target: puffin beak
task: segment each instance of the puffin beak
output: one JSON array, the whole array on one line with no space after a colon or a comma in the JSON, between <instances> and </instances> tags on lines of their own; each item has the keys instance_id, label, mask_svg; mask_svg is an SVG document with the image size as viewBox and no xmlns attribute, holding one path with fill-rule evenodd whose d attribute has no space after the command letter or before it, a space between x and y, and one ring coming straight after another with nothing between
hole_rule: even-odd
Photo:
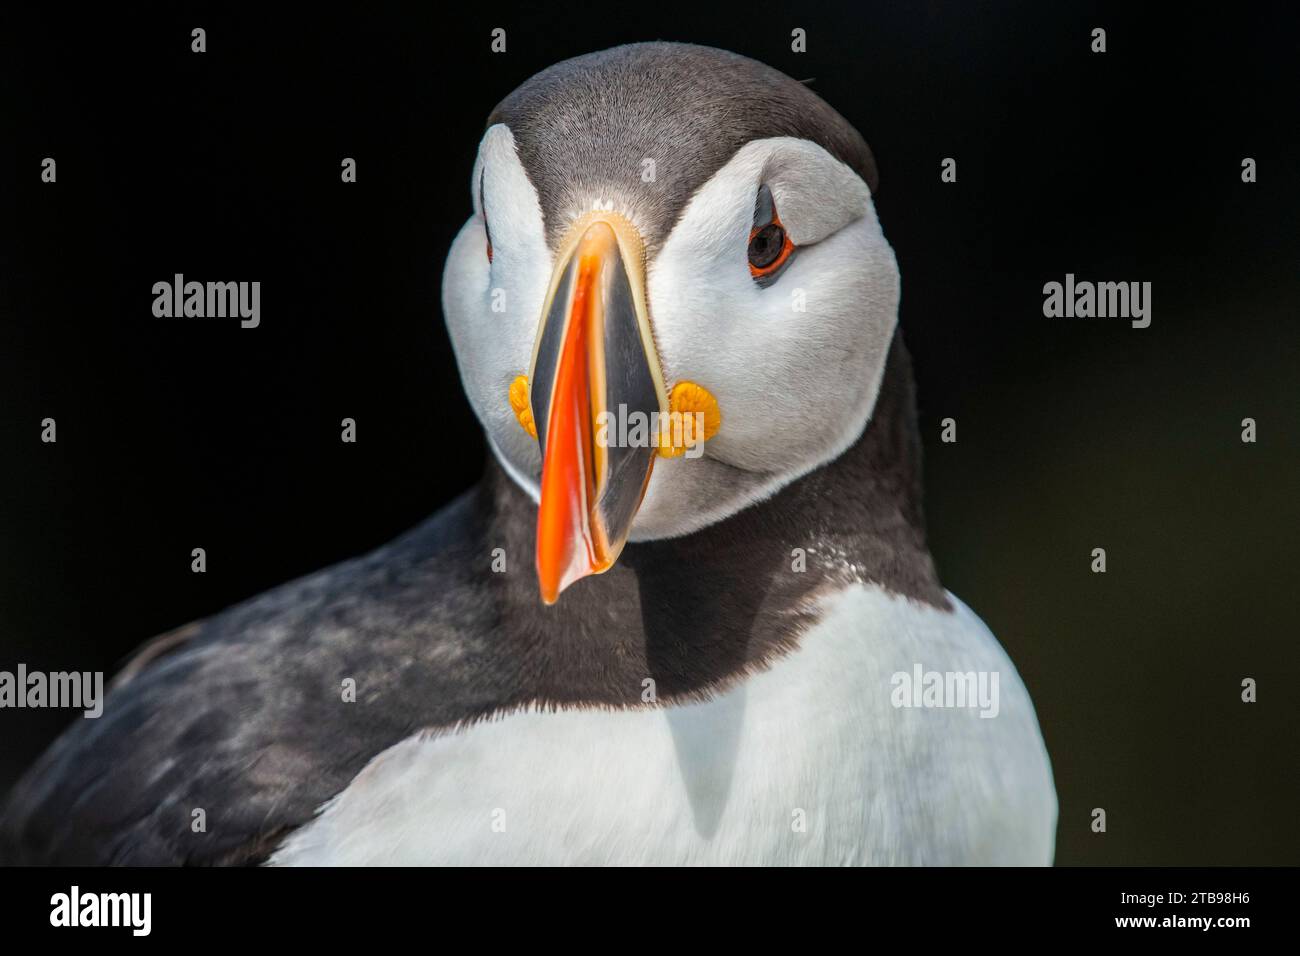
<instances>
[{"instance_id":1,"label":"puffin beak","mask_svg":"<svg viewBox=\"0 0 1300 956\"><path fill-rule=\"evenodd\" d=\"M650 477L657 451L654 413L667 413L668 401L650 327L645 298L644 245L634 226L614 212L595 212L578 221L562 245L543 310L531 368L531 405L543 460L536 557L542 601L553 605L565 588L582 577L603 572L615 563L628 537ZM636 413L645 416L644 442L626 440L637 430L619 426Z\"/></svg>"}]
</instances>

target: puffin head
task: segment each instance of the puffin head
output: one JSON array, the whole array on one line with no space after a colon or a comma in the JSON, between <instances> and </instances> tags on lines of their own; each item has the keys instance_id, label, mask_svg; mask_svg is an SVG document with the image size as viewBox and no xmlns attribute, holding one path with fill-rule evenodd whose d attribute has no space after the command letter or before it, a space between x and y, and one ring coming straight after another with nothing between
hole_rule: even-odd
<instances>
[{"instance_id":1,"label":"puffin head","mask_svg":"<svg viewBox=\"0 0 1300 956\"><path fill-rule=\"evenodd\" d=\"M647 42L566 60L534 76L505 99L490 116L470 181L474 213L453 242L443 278L443 306L466 392L506 473L539 504L536 559L542 600L549 605L573 581L612 567L625 543L690 534L746 508L842 454L861 436L874 406L896 322L899 288L898 267L874 211L875 164L862 136L806 86L763 64L725 51L690 45Z\"/></svg>"}]
</instances>

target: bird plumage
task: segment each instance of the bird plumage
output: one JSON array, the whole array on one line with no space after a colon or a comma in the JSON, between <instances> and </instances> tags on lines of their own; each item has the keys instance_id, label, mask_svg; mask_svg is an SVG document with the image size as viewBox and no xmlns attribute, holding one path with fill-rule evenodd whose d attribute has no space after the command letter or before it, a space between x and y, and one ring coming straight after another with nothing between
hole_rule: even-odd
<instances>
[{"instance_id":1,"label":"bird plumage","mask_svg":"<svg viewBox=\"0 0 1300 956\"><path fill-rule=\"evenodd\" d=\"M926 544L912 370L896 325L898 271L874 214L875 163L858 133L804 86L737 55L674 44L639 44L556 65L514 93L494 111L474 172L475 211L448 259L444 302L467 391L494 448L484 481L416 528L378 551L282 586L163 639L128 668L98 721L77 721L18 783L0 819L0 857L15 862L164 864L530 862L831 863L1050 863L1056 811L1050 768L1027 693L995 640L974 614L942 588ZM699 380L719 397L722 423L699 461L673 458L655 466L631 542L610 570L572 585L552 608L540 604L533 567L539 455L507 395L527 364L551 259L565 226L594 200L608 203L645 239L656 341L667 378ZM890 699L890 675L914 667L1000 673L1002 701L995 720L961 709L900 709ZM803 256L774 285L753 285L742 255L759 183L772 194ZM503 317L484 313L492 281L517 285L516 309ZM811 315L783 306L790 280L821 291ZM637 173L652 152L665 178L652 188ZM487 263L485 202L495 213Z\"/></svg>"}]
</instances>

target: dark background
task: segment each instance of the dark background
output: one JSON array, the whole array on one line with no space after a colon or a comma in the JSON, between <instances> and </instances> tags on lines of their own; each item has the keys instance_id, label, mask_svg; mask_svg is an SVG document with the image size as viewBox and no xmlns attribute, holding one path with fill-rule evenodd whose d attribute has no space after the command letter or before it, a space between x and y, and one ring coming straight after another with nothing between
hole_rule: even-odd
<instances>
[{"instance_id":1,"label":"dark background","mask_svg":"<svg viewBox=\"0 0 1300 956\"><path fill-rule=\"evenodd\" d=\"M1206 14L1021 4L667 5L552 4L413 16L317 7L286 17L208 9L0 19L0 669L114 670L137 643L294 577L386 542L471 484L480 472L485 446L460 387L439 307L442 259L470 209L468 178L485 117L496 102L538 69L569 56L639 39L676 39L732 48L805 80L865 134L882 170L877 209L903 272L902 321L919 380L931 541L945 584L981 615L1009 652L1034 697L1061 798L1058 863L1300 864L1296 609L1300 259L1295 25L1274 9L1241 3ZM151 285L178 272L200 280L261 280L263 325L153 318ZM1153 325L1139 331L1122 319L1044 319L1041 286L1069 271L1081 279L1153 282ZM0 792L71 718L66 711L0 711ZM958 444L939 443L940 419L958 419ZM358 419L359 443L339 442L342 417ZM358 159L358 184L339 182L342 157ZM1089 53L1092 27L1108 29L1108 53ZM1108 574L1090 573L1091 548L1107 548ZM58 184L39 182L42 157L58 160ZM194 546L208 549L208 574L189 572ZM489 52L489 32L507 28L508 54ZM958 159L958 183L940 183L940 160ZM41 444L39 422L57 418L58 444ZM1109 832L1089 831L1091 808L1107 808ZM1240 702L1240 681L1258 679L1259 703ZM208 53L190 53L192 27L207 29ZM1245 416L1258 419L1258 444L1239 441ZM792 28L808 30L808 53L790 52ZM1258 183L1240 182L1244 156L1258 160Z\"/></svg>"}]
</instances>

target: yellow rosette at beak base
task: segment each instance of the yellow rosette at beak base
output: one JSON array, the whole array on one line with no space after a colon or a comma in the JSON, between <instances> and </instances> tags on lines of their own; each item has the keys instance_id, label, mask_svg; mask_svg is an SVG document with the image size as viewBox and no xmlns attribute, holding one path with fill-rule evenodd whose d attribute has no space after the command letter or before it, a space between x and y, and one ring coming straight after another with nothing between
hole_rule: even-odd
<instances>
[{"instance_id":1,"label":"yellow rosette at beak base","mask_svg":"<svg viewBox=\"0 0 1300 956\"><path fill-rule=\"evenodd\" d=\"M676 384L670 394L670 420L660 431L658 452L661 457L670 458L682 456L689 447L712 438L720 427L721 419L719 406L715 397L704 387L692 382L684 381ZM697 433L702 422L702 435Z\"/></svg>"},{"instance_id":2,"label":"yellow rosette at beak base","mask_svg":"<svg viewBox=\"0 0 1300 956\"><path fill-rule=\"evenodd\" d=\"M717 400L705 387L692 382L684 381L676 384L670 394L670 420L661 427L658 444L658 453L661 457L672 458L682 456L687 449L699 441L707 441L718 432L721 422L720 409ZM530 405L529 384L527 376L519 375L510 383L508 396L510 405L521 427L533 438L537 438L536 426ZM697 427L702 421L702 437L697 436Z\"/></svg>"},{"instance_id":3,"label":"yellow rosette at beak base","mask_svg":"<svg viewBox=\"0 0 1300 956\"><path fill-rule=\"evenodd\" d=\"M521 427L533 437L537 439L537 432L530 404L528 378L523 375L519 375L510 383L508 396L510 405Z\"/></svg>"}]
</instances>

